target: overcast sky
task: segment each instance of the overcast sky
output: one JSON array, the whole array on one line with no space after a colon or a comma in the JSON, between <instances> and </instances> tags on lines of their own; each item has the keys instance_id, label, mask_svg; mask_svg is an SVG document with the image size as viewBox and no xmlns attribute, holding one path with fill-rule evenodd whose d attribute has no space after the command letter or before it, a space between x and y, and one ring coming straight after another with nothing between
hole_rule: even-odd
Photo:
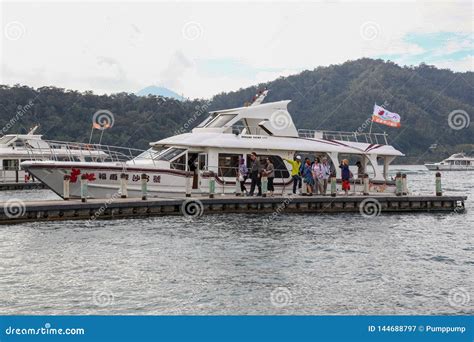
<instances>
[{"instance_id":1,"label":"overcast sky","mask_svg":"<svg viewBox=\"0 0 474 342\"><path fill-rule=\"evenodd\" d=\"M305 70L364 57L378 57L409 65L417 65L422 62L458 71L473 71L473 10L471 1L440 1L430 2L408 1L386 2L379 1L261 2L140 2L136 1L122 2L21 2L1 2L1 64L0 83L12 85L18 83L36 87L49 85L78 90L92 90L97 93L135 92L149 85L164 86L188 97L209 97L222 91L234 90Z\"/></svg>"}]
</instances>

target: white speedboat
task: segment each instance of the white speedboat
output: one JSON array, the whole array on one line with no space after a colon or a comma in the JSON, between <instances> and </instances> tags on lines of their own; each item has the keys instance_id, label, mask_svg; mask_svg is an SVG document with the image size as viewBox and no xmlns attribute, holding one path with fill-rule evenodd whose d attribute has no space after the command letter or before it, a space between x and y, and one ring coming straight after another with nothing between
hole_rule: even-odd
<instances>
[{"instance_id":1,"label":"white speedboat","mask_svg":"<svg viewBox=\"0 0 474 342\"><path fill-rule=\"evenodd\" d=\"M69 143L54 141L47 141L42 139L42 135L36 134L35 133L39 126L35 126L26 134L10 134L0 137L0 181L4 183L19 183L32 181L27 173L20 168L20 163L29 160L71 160L80 161L105 160L106 154L102 151L90 149L89 154L81 152L79 146L82 144ZM76 146L76 148L71 147Z\"/></svg>"},{"instance_id":2,"label":"white speedboat","mask_svg":"<svg viewBox=\"0 0 474 342\"><path fill-rule=\"evenodd\" d=\"M436 163L424 163L425 167L429 169L435 171L459 171L474 170L474 157L467 156L463 153L457 153L452 155L448 158L440 162Z\"/></svg>"},{"instance_id":3,"label":"white speedboat","mask_svg":"<svg viewBox=\"0 0 474 342\"><path fill-rule=\"evenodd\" d=\"M395 182L388 179L388 166L395 158L404 155L386 142L386 134L368 134L353 132L327 132L307 130L297 130L287 109L290 100L261 104L261 98L252 106L215 111L191 132L177 135L150 143L151 148L135 158L124 162L25 161L21 165L59 195L63 195L63 175L72 175L70 185L70 197L80 197L80 175L87 174L88 181L88 196L94 198L109 198L117 195L120 191L121 175L127 180L128 197L141 197L141 175L145 173L147 181L148 196L157 197L184 195L188 183L194 194L209 194L209 180L214 177L216 185L216 194L232 194L236 192L237 172L240 158L244 158L248 165L251 152L255 151L261 158L271 156L276 170L274 179L275 193L288 193L291 189L290 164L283 159L292 159L297 152L304 157L326 156L332 163L339 180L340 176L339 162L340 158L356 157L361 160L370 176L370 192L395 192ZM362 184L357 184L358 191L362 191Z\"/></svg>"}]
</instances>

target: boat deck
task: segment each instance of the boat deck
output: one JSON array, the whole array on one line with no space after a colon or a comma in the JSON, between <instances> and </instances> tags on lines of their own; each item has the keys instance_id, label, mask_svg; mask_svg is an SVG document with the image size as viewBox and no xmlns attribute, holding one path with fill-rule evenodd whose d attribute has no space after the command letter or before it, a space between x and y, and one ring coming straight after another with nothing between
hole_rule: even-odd
<instances>
[{"instance_id":1,"label":"boat deck","mask_svg":"<svg viewBox=\"0 0 474 342\"><path fill-rule=\"evenodd\" d=\"M374 216L386 213L402 213L433 212L460 213L465 210L464 205L467 196L393 196L382 195L370 196L307 196L293 195L273 197L250 197L222 196L218 195L214 198L204 197L152 198L145 200L138 198L132 198L90 199L86 202L76 199L66 201L60 200L30 201L9 200L0 204L0 224L10 224L26 222L74 220L88 220L126 218L171 215L181 215L187 218L197 218L204 214L243 213L261 213L263 219L284 213L310 213L319 214L342 213L355 213L367 216Z\"/></svg>"}]
</instances>

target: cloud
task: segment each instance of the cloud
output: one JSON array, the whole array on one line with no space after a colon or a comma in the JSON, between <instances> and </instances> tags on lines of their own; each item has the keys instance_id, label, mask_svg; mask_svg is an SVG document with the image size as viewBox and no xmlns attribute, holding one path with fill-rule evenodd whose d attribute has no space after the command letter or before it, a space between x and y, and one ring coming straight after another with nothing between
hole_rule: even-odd
<instances>
[{"instance_id":1,"label":"cloud","mask_svg":"<svg viewBox=\"0 0 474 342\"><path fill-rule=\"evenodd\" d=\"M465 56L464 58L453 60L455 59L451 59L439 60L431 63L429 63L434 65L439 68L448 69L455 71L461 72L468 71L474 71L474 55L470 54L472 55Z\"/></svg>"},{"instance_id":2,"label":"cloud","mask_svg":"<svg viewBox=\"0 0 474 342\"><path fill-rule=\"evenodd\" d=\"M158 83L164 86L172 89L176 91L180 89L182 83L182 78L185 74L187 70L193 67L193 62L186 57L183 52L178 50L174 53L169 62L167 67L160 74L160 79Z\"/></svg>"},{"instance_id":3,"label":"cloud","mask_svg":"<svg viewBox=\"0 0 474 342\"><path fill-rule=\"evenodd\" d=\"M389 59L398 63L403 64L415 65L423 62L443 68L455 71L472 71L472 54L474 42L472 34L468 34L455 32L438 32L434 33L411 33L402 38L404 45L413 45L417 47L410 52L406 47L398 50L387 50L384 54L376 56L385 59Z\"/></svg>"},{"instance_id":4,"label":"cloud","mask_svg":"<svg viewBox=\"0 0 474 342\"><path fill-rule=\"evenodd\" d=\"M91 89L99 93L137 90L152 84L162 85L191 97L209 97L218 92L232 90L271 80L280 76L363 57L386 57L399 63L418 64L425 61L430 64L451 66L456 70L468 70L469 45L472 40L472 6L470 2L434 2L426 3L415 1L296 2L247 2L213 3L128 2L124 4L110 1L106 3L86 2L55 3L43 2L2 2L1 28L10 22L20 22L26 30L19 40L7 40L3 34L1 38L2 82L9 84L22 83L33 86L52 85L81 90ZM192 22L203 28L198 39L185 39L183 29ZM374 23L376 36L370 40L364 39L360 28ZM82 24L86 16L88 25Z\"/></svg>"}]
</instances>

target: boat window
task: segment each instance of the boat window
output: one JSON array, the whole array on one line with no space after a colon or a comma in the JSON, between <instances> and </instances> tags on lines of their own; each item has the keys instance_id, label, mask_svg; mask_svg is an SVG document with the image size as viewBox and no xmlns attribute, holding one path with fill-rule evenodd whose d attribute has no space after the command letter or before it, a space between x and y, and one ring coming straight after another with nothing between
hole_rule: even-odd
<instances>
[{"instance_id":1,"label":"boat window","mask_svg":"<svg viewBox=\"0 0 474 342\"><path fill-rule=\"evenodd\" d=\"M148 160L148 159L150 160L154 159L163 151L159 151L152 148L151 148L147 150L138 155L135 159Z\"/></svg>"},{"instance_id":2,"label":"boat window","mask_svg":"<svg viewBox=\"0 0 474 342\"><path fill-rule=\"evenodd\" d=\"M3 170L18 170L19 168L19 160L15 159L6 159L4 160L3 161Z\"/></svg>"},{"instance_id":3,"label":"boat window","mask_svg":"<svg viewBox=\"0 0 474 342\"><path fill-rule=\"evenodd\" d=\"M18 147L24 147L25 145L25 144L24 140L17 139L14 143L13 146Z\"/></svg>"},{"instance_id":4,"label":"boat window","mask_svg":"<svg viewBox=\"0 0 474 342\"><path fill-rule=\"evenodd\" d=\"M179 157L174 160L170 163L170 168L173 169L186 171L186 154L184 153Z\"/></svg>"},{"instance_id":5,"label":"boat window","mask_svg":"<svg viewBox=\"0 0 474 342\"><path fill-rule=\"evenodd\" d=\"M136 157L135 156L135 160L159 160L170 161L181 154L186 151L186 149L176 148L170 148L162 150L158 150L155 148L151 148L143 152Z\"/></svg>"},{"instance_id":6,"label":"boat window","mask_svg":"<svg viewBox=\"0 0 474 342\"><path fill-rule=\"evenodd\" d=\"M236 177L237 175L237 170L239 166L239 160L241 156L240 154L219 154L218 163L218 171L219 176L224 177Z\"/></svg>"},{"instance_id":7,"label":"boat window","mask_svg":"<svg viewBox=\"0 0 474 342\"><path fill-rule=\"evenodd\" d=\"M157 160L161 160L170 161L181 154L182 153L186 151L186 149L178 148L170 148L168 149L163 151L155 158L153 159Z\"/></svg>"},{"instance_id":8,"label":"boat window","mask_svg":"<svg viewBox=\"0 0 474 342\"><path fill-rule=\"evenodd\" d=\"M205 124L207 124L217 116L217 113L214 113L210 115L197 126L198 128L202 128L203 127L207 125Z\"/></svg>"},{"instance_id":9,"label":"boat window","mask_svg":"<svg viewBox=\"0 0 474 342\"><path fill-rule=\"evenodd\" d=\"M6 145L16 137L6 136L4 136L0 138L0 144L5 145Z\"/></svg>"},{"instance_id":10,"label":"boat window","mask_svg":"<svg viewBox=\"0 0 474 342\"><path fill-rule=\"evenodd\" d=\"M215 119L208 123L205 127L208 128L218 128L223 127L234 118L238 115L234 114L219 114Z\"/></svg>"}]
</instances>

